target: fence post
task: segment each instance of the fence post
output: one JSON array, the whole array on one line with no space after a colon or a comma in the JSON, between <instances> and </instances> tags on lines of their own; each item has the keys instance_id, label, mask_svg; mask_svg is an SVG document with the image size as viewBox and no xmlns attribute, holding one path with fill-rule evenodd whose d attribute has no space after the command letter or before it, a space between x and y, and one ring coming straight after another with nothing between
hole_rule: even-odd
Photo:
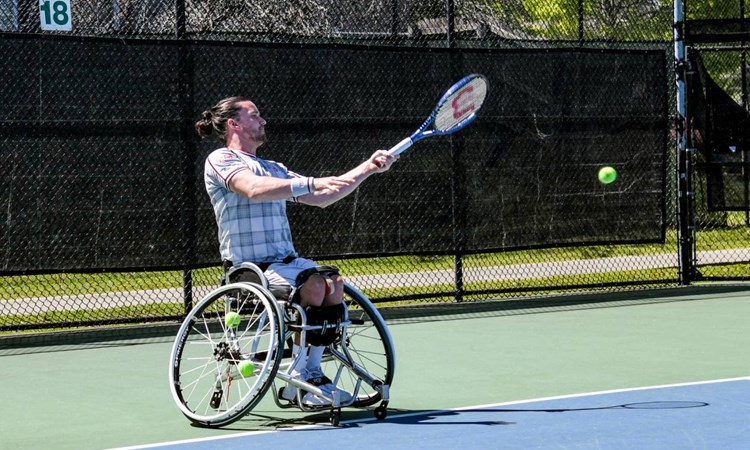
<instances>
[{"instance_id":1,"label":"fence post","mask_svg":"<svg viewBox=\"0 0 750 450\"><path fill-rule=\"evenodd\" d=\"M183 300L184 308L183 313L184 313L183 317L187 315L193 307L192 278L192 269L185 269L183 272Z\"/></svg>"},{"instance_id":2,"label":"fence post","mask_svg":"<svg viewBox=\"0 0 750 450\"><path fill-rule=\"evenodd\" d=\"M178 134L182 149L182 164L183 168L182 181L182 229L184 234L182 238L183 248L182 260L183 270L183 296L185 313L189 312L193 304L193 294L192 289L193 283L191 266L195 252L196 231L195 226L195 204L196 200L195 191L195 162L197 151L197 147L193 133L194 87L194 61L192 48L190 43L186 42L186 13L185 0L175 0L175 36L179 42L178 47L178 72L177 100L179 107L179 127Z\"/></svg>"},{"instance_id":3,"label":"fence post","mask_svg":"<svg viewBox=\"0 0 750 450\"><path fill-rule=\"evenodd\" d=\"M391 39L398 37L398 31L400 22L399 17L399 0L391 0Z\"/></svg>"},{"instance_id":4,"label":"fence post","mask_svg":"<svg viewBox=\"0 0 750 450\"><path fill-rule=\"evenodd\" d=\"M463 263L462 256L464 229L465 225L464 220L465 215L462 209L464 197L461 187L463 182L462 172L461 146L457 141L459 137L453 135L449 137L452 151L453 173L454 184L452 193L453 205L453 224L454 234L453 238L454 250L454 297L457 302L462 302L464 293L463 274ZM456 45L455 40L455 5L453 0L446 0L447 39L446 44L449 49L454 49ZM450 51L451 74L454 79L460 75L462 64L462 56Z\"/></svg>"},{"instance_id":5,"label":"fence post","mask_svg":"<svg viewBox=\"0 0 750 450\"><path fill-rule=\"evenodd\" d=\"M684 0L674 0L674 52L675 62L677 115L675 119L675 127L677 142L677 161L678 233L679 273L680 284L689 285L695 274L694 258L695 228L694 206L695 196L694 187L691 172L691 160L694 147L692 140L692 129L689 118L687 89L694 83L686 84L688 77L694 76L686 50L684 40L684 25L685 17Z\"/></svg>"},{"instance_id":6,"label":"fence post","mask_svg":"<svg viewBox=\"0 0 750 450\"><path fill-rule=\"evenodd\" d=\"M453 0L446 0L446 4L447 34L447 48L455 48L455 9Z\"/></svg>"},{"instance_id":7,"label":"fence post","mask_svg":"<svg viewBox=\"0 0 750 450\"><path fill-rule=\"evenodd\" d=\"M747 52L745 39L743 38L741 42L742 49L740 57L740 67L742 68L740 72L741 78L741 96L743 108L748 109L748 89L747 70L745 69L747 66ZM746 158L746 152L742 152L743 163L742 170L745 190L744 194L745 204L750 203L750 168L748 168L748 162ZM745 17L745 0L740 0L740 5L739 18L741 19ZM746 226L750 226L750 210L745 210L745 222ZM743 33L745 30L744 20L741 24Z\"/></svg>"},{"instance_id":8,"label":"fence post","mask_svg":"<svg viewBox=\"0 0 750 450\"><path fill-rule=\"evenodd\" d=\"M579 46L583 47L584 39L584 7L583 0L578 0L578 9L577 13L578 21L578 36Z\"/></svg>"}]
</instances>

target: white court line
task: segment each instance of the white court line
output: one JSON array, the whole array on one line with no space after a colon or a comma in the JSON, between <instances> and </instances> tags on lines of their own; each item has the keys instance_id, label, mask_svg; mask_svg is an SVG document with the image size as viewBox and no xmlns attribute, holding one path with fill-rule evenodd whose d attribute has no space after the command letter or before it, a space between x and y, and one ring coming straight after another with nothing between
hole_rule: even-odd
<instances>
[{"instance_id":1,"label":"white court line","mask_svg":"<svg viewBox=\"0 0 750 450\"><path fill-rule=\"evenodd\" d=\"M443 410L428 411L399 415L393 417L404 418L409 417L444 413L447 411L460 411L523 404L583 397L627 392L631 392L654 389L673 388L687 386L709 384L738 381L750 381L750 376L743 377L709 380L694 382L650 386L599 391L585 393L573 394L515 401L454 408ZM362 419L349 421L341 423L367 422L377 420L374 418Z\"/></svg>"},{"instance_id":2,"label":"white court line","mask_svg":"<svg viewBox=\"0 0 750 450\"><path fill-rule=\"evenodd\" d=\"M390 416L390 418L404 418L434 414L441 414L451 411L458 411L524 404L591 396L640 391L654 389L660 389L738 381L750 381L750 376L740 377L671 384L609 390L591 392L513 401L454 408L440 410L426 411ZM255 431L232 434L222 436L199 438L152 444L114 448L108 450L131 450L155 448L172 445L187 444L226 439L282 432L307 430L319 428L324 429L329 429L331 425L313 424L274 430ZM378 421L375 417L371 418L359 419L341 422L341 425Z\"/></svg>"}]
</instances>

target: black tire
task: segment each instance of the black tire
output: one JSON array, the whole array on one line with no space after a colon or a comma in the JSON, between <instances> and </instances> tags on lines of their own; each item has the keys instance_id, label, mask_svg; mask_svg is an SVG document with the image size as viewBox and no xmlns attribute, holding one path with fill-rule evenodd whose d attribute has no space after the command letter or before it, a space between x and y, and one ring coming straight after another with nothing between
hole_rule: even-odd
<instances>
[{"instance_id":1,"label":"black tire","mask_svg":"<svg viewBox=\"0 0 750 450\"><path fill-rule=\"evenodd\" d=\"M336 386L353 394L358 379L363 379L352 407L364 407L372 405L380 401L382 396L378 388L384 384L392 385L395 368L395 351L391 335L383 318L367 297L351 285L345 283L344 292L344 299L348 309L348 317L352 324L348 327L344 336L329 348L323 364L324 372L330 376L339 373L338 369L343 367Z\"/></svg>"},{"instance_id":2,"label":"black tire","mask_svg":"<svg viewBox=\"0 0 750 450\"><path fill-rule=\"evenodd\" d=\"M387 416L387 409L386 407L381 405L381 406L377 407L374 412L374 416L378 421L384 420Z\"/></svg>"},{"instance_id":3,"label":"black tire","mask_svg":"<svg viewBox=\"0 0 750 450\"><path fill-rule=\"evenodd\" d=\"M283 325L278 305L272 294L262 287L251 283L233 283L216 289L203 298L185 318L176 338L170 357L169 378L172 395L181 412L195 424L208 427L220 427L234 422L244 416L256 405L271 386L281 361L283 350ZM239 313L239 320L234 324L226 318L228 313ZM254 369L243 376L239 371L240 364Z\"/></svg>"}]
</instances>

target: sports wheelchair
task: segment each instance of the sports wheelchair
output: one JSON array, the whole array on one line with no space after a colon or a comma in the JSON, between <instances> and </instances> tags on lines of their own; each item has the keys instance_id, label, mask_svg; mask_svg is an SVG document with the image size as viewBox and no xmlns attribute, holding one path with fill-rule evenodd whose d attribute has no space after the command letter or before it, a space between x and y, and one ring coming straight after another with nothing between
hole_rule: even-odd
<instances>
[{"instance_id":1,"label":"sports wheelchair","mask_svg":"<svg viewBox=\"0 0 750 450\"><path fill-rule=\"evenodd\" d=\"M342 407L365 408L379 403L373 414L379 421L386 418L390 386L394 377L395 355L393 341L383 318L367 297L348 283L344 282L344 318L331 323L312 324L301 306L291 300L293 292L269 287L261 269L254 264L244 263L225 272L223 285L209 293L195 305L181 324L170 355L169 378L172 396L182 413L194 424L206 427L222 427L237 421L257 406L267 392L272 389L275 402L281 408L298 408L306 412L330 411L330 424L339 426ZM333 342L325 347L321 367L337 387L353 395L343 403L337 390L329 397L317 387L290 376L295 362L292 358L292 345L295 334L299 333L300 343L304 349L309 333L336 333ZM330 405L311 407L302 403L303 390L332 401ZM287 383L297 387L297 398L291 402L281 398L281 390Z\"/></svg>"}]
</instances>

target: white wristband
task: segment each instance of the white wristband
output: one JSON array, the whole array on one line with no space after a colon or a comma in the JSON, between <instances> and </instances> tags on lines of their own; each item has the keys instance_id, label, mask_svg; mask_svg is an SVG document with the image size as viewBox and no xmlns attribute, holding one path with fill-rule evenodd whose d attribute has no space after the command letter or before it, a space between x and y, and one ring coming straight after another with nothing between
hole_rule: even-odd
<instances>
[{"instance_id":1,"label":"white wristband","mask_svg":"<svg viewBox=\"0 0 750 450\"><path fill-rule=\"evenodd\" d=\"M293 178L291 181L291 189L292 197L298 197L310 193L314 190L313 183L313 177L308 177L306 178L301 177L297 178Z\"/></svg>"}]
</instances>

